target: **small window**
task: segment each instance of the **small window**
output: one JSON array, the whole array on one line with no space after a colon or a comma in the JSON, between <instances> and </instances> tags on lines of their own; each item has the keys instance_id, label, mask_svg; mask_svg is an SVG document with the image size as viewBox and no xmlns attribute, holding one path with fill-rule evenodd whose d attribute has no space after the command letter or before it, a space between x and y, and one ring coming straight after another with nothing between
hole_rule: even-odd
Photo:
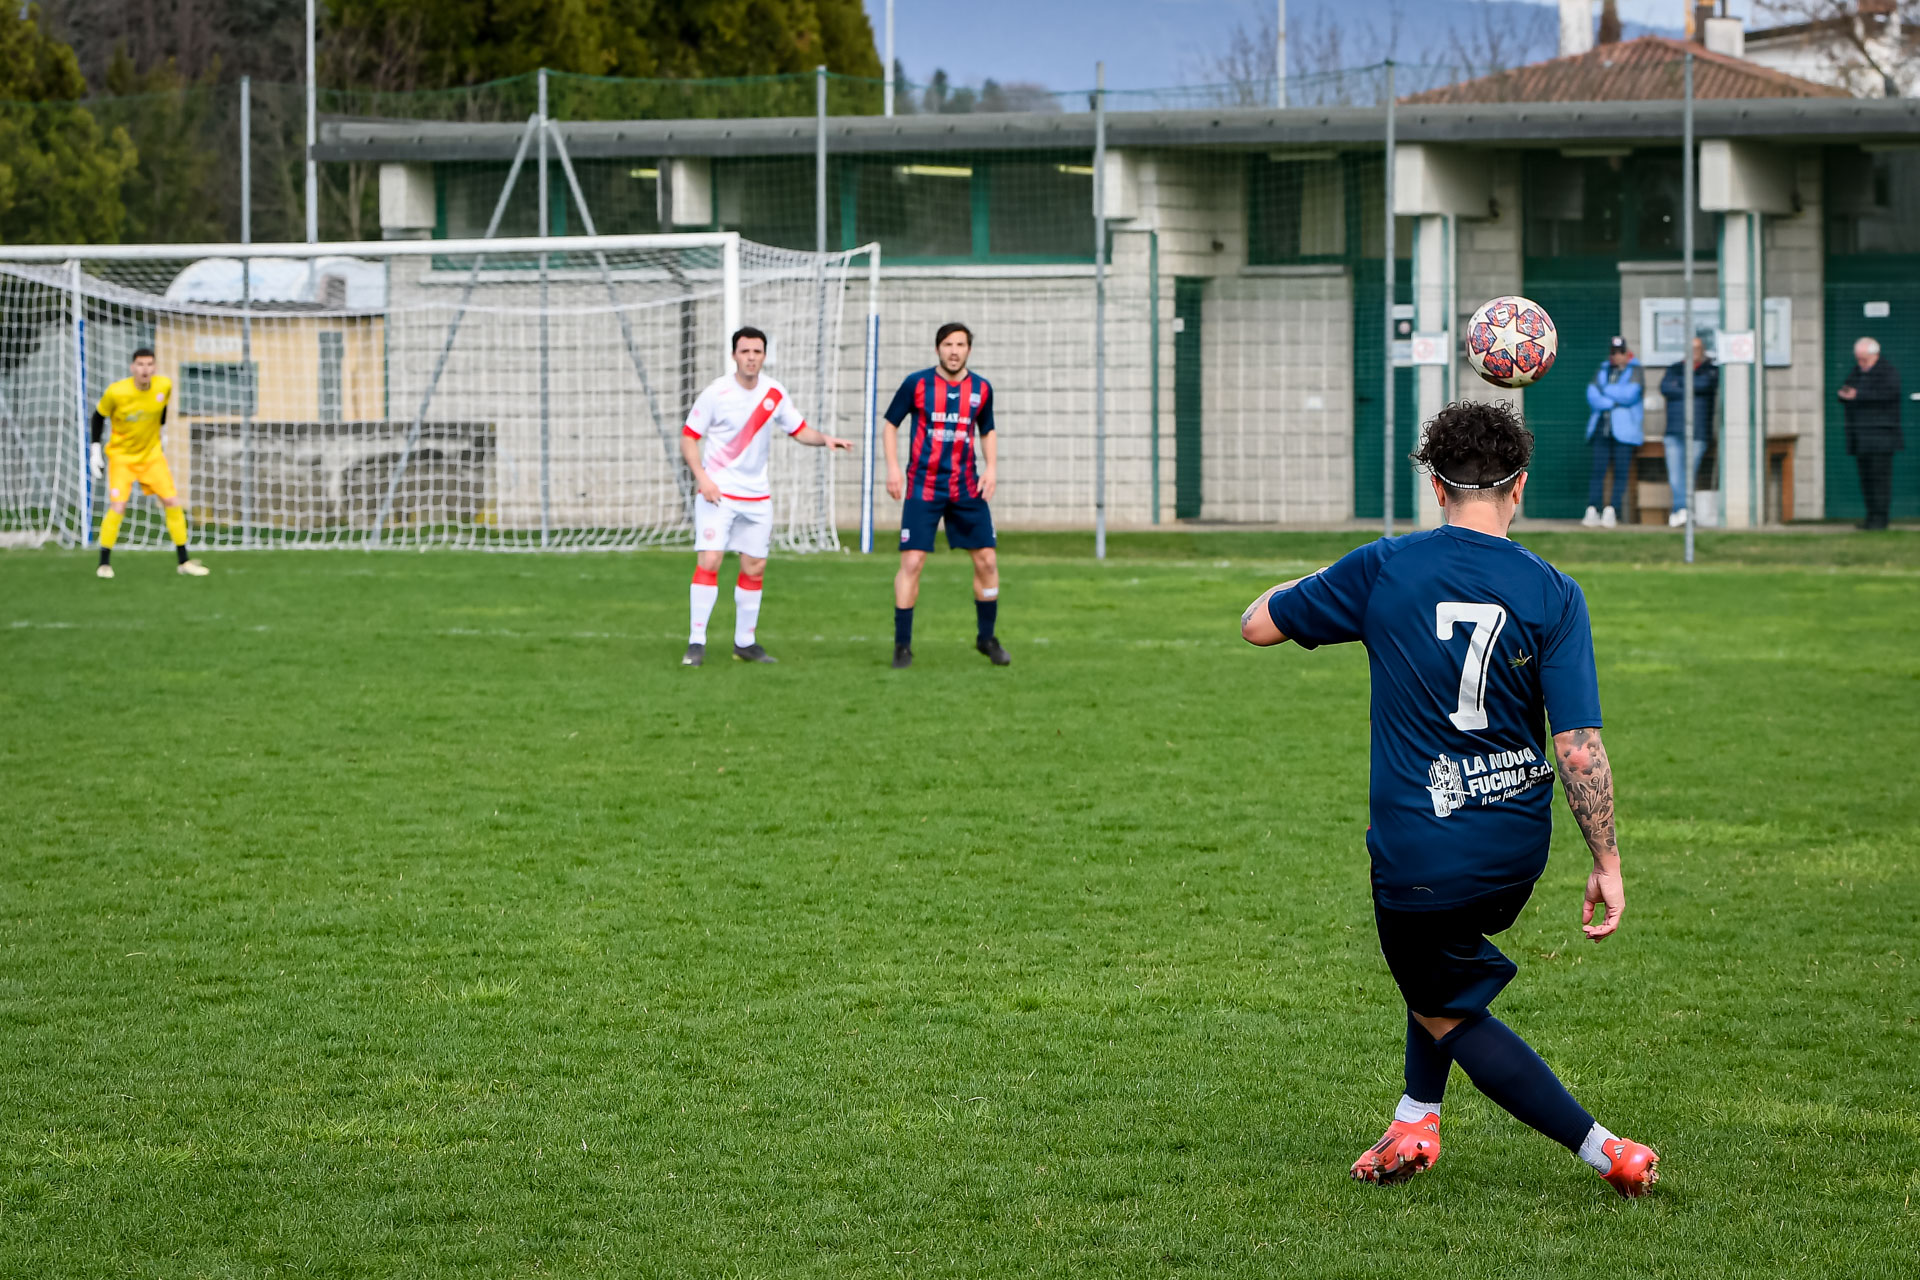
<instances>
[{"instance_id":1,"label":"small window","mask_svg":"<svg viewBox=\"0 0 1920 1280\"><path fill-rule=\"evenodd\" d=\"M1259 263L1279 263L1304 259L1344 257L1346 250L1346 204L1347 166L1335 155L1276 155L1254 158L1249 168L1252 260Z\"/></svg>"},{"instance_id":2,"label":"small window","mask_svg":"<svg viewBox=\"0 0 1920 1280\"><path fill-rule=\"evenodd\" d=\"M993 161L988 176L989 253L996 258L1092 258L1094 253L1093 170L1090 160L1027 160Z\"/></svg>"},{"instance_id":3,"label":"small window","mask_svg":"<svg viewBox=\"0 0 1920 1280\"><path fill-rule=\"evenodd\" d=\"M856 199L856 226L862 239L880 241L887 256L902 258L968 258L974 255L973 196L977 168L968 162L947 159L927 162L869 162L860 166Z\"/></svg>"},{"instance_id":4,"label":"small window","mask_svg":"<svg viewBox=\"0 0 1920 1280\"><path fill-rule=\"evenodd\" d=\"M1526 216L1526 251L1529 256L1545 258L1619 254L1623 247L1621 216L1624 202L1625 156L1569 157L1553 154L1529 156L1524 197Z\"/></svg>"},{"instance_id":5,"label":"small window","mask_svg":"<svg viewBox=\"0 0 1920 1280\"><path fill-rule=\"evenodd\" d=\"M596 231L601 235L652 234L660 231L659 161L649 160L594 161L574 161L583 194ZM552 227L553 234L586 234L585 219L581 217L569 189L566 194L564 231L558 224ZM549 180L565 184L565 173L554 165Z\"/></svg>"},{"instance_id":6,"label":"small window","mask_svg":"<svg viewBox=\"0 0 1920 1280\"><path fill-rule=\"evenodd\" d=\"M183 364L180 369L179 410L183 416L206 417L234 417L251 416L257 412L257 363L232 362Z\"/></svg>"},{"instance_id":7,"label":"small window","mask_svg":"<svg viewBox=\"0 0 1920 1280\"><path fill-rule=\"evenodd\" d=\"M1920 253L1920 151L1907 150L1870 153L1854 149L1835 149L1828 153L1826 171L1829 252L1838 256Z\"/></svg>"},{"instance_id":8,"label":"small window","mask_svg":"<svg viewBox=\"0 0 1920 1280\"><path fill-rule=\"evenodd\" d=\"M747 239L782 247L811 250L816 246L816 175L814 158L781 158L717 161L714 166L716 218L719 229L738 231ZM829 200L828 244L833 246L837 232L837 202Z\"/></svg>"},{"instance_id":9,"label":"small window","mask_svg":"<svg viewBox=\"0 0 1920 1280\"><path fill-rule=\"evenodd\" d=\"M337 331L323 331L318 334L318 398L317 409L319 421L326 423L337 423L343 420L343 387L344 335Z\"/></svg>"}]
</instances>

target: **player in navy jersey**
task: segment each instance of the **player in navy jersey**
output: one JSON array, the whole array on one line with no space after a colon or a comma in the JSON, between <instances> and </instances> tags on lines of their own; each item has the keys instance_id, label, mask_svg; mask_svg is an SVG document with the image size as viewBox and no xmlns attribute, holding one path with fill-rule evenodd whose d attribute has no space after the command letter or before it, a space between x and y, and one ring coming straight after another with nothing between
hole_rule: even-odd
<instances>
[{"instance_id":1,"label":"player in navy jersey","mask_svg":"<svg viewBox=\"0 0 1920 1280\"><path fill-rule=\"evenodd\" d=\"M1533 436L1506 404L1452 404L1433 419L1415 461L1430 472L1446 526L1363 546L1316 574L1271 588L1242 615L1242 635L1255 645L1365 643L1372 684L1369 848L1376 919L1383 954L1407 1004L1405 1091L1386 1134L1352 1165L1353 1178L1381 1184L1404 1181L1439 1156L1439 1114L1450 1066L1457 1061L1476 1086L1516 1117L1568 1147L1626 1197L1642 1195L1657 1181L1659 1157L1651 1148L1619 1138L1593 1120L1528 1045L1487 1009L1518 970L1487 937L1511 927L1547 864L1555 762L1593 858L1582 915L1585 936L1597 942L1618 929L1624 906L1610 764L1601 741L1601 713L1587 608L1579 585L1505 536L1525 487Z\"/></svg>"},{"instance_id":2,"label":"player in navy jersey","mask_svg":"<svg viewBox=\"0 0 1920 1280\"><path fill-rule=\"evenodd\" d=\"M995 537L989 504L998 482L993 390L986 380L968 369L973 334L963 323L942 324L936 336L937 365L910 375L900 386L886 412L883 442L888 471L887 493L903 501L900 542L901 562L895 581L895 669L910 667L913 614L926 555L933 550L935 529L944 521L949 548L967 550L973 559L977 630L976 648L998 667L1011 663L996 634L999 586ZM912 418L908 463L904 476L900 467L897 428ZM984 466L976 469L976 452L983 456Z\"/></svg>"}]
</instances>

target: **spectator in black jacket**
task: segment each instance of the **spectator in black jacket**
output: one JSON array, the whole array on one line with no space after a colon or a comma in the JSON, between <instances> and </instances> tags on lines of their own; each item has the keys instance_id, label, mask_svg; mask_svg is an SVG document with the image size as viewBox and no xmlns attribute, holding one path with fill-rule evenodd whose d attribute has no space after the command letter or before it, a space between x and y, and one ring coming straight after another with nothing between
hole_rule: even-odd
<instances>
[{"instance_id":1,"label":"spectator in black jacket","mask_svg":"<svg viewBox=\"0 0 1920 1280\"><path fill-rule=\"evenodd\" d=\"M1685 437L1685 360L1669 365L1661 382L1661 390L1666 402L1666 415L1664 445L1672 498L1669 520L1670 527L1686 524L1689 499L1695 488L1695 473L1712 439L1714 411L1717 397L1720 370L1706 355L1703 341L1695 336L1691 345L1695 407L1693 446L1689 463Z\"/></svg>"},{"instance_id":2,"label":"spectator in black jacket","mask_svg":"<svg viewBox=\"0 0 1920 1280\"><path fill-rule=\"evenodd\" d=\"M1856 364L1837 392L1844 405L1847 450L1856 460L1866 512L1861 529L1884 529L1888 527L1894 454L1904 447L1901 425L1901 387L1898 372L1891 363L1881 358L1879 342L1870 337L1861 337L1854 346Z\"/></svg>"}]
</instances>

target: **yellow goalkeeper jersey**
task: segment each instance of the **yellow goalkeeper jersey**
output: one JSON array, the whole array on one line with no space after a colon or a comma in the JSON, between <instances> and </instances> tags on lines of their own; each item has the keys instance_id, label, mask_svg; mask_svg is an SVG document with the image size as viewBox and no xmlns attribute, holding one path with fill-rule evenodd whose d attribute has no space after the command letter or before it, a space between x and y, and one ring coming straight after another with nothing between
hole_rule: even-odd
<instances>
[{"instance_id":1,"label":"yellow goalkeeper jersey","mask_svg":"<svg viewBox=\"0 0 1920 1280\"><path fill-rule=\"evenodd\" d=\"M105 391L97 406L97 411L111 422L111 437L104 449L106 454L132 462L144 461L160 456L162 418L172 390L171 379L156 375L151 378L148 390L140 392L131 376L114 382Z\"/></svg>"}]
</instances>

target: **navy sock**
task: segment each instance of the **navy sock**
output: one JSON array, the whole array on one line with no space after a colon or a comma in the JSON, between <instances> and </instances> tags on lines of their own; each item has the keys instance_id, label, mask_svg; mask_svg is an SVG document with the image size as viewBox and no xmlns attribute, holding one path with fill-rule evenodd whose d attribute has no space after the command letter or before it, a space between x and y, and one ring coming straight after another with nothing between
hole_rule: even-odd
<instances>
[{"instance_id":1,"label":"navy sock","mask_svg":"<svg viewBox=\"0 0 1920 1280\"><path fill-rule=\"evenodd\" d=\"M1439 1047L1432 1036L1417 1022L1409 1010L1407 1025L1405 1075L1406 1095L1418 1101L1437 1104L1442 1102L1453 1056Z\"/></svg>"},{"instance_id":2,"label":"navy sock","mask_svg":"<svg viewBox=\"0 0 1920 1280\"><path fill-rule=\"evenodd\" d=\"M994 636L997 617L997 598L992 600L975 600L979 639L984 639Z\"/></svg>"},{"instance_id":3,"label":"navy sock","mask_svg":"<svg viewBox=\"0 0 1920 1280\"><path fill-rule=\"evenodd\" d=\"M910 647L912 634L913 618L913 607L904 608L896 607L894 614L895 648Z\"/></svg>"},{"instance_id":4,"label":"navy sock","mask_svg":"<svg viewBox=\"0 0 1920 1280\"><path fill-rule=\"evenodd\" d=\"M1594 1122L1590 1114L1572 1097L1544 1061L1519 1036L1499 1020L1490 1015L1456 1028L1439 1042L1437 1048L1452 1055L1479 1090L1518 1119L1577 1153Z\"/></svg>"}]
</instances>

